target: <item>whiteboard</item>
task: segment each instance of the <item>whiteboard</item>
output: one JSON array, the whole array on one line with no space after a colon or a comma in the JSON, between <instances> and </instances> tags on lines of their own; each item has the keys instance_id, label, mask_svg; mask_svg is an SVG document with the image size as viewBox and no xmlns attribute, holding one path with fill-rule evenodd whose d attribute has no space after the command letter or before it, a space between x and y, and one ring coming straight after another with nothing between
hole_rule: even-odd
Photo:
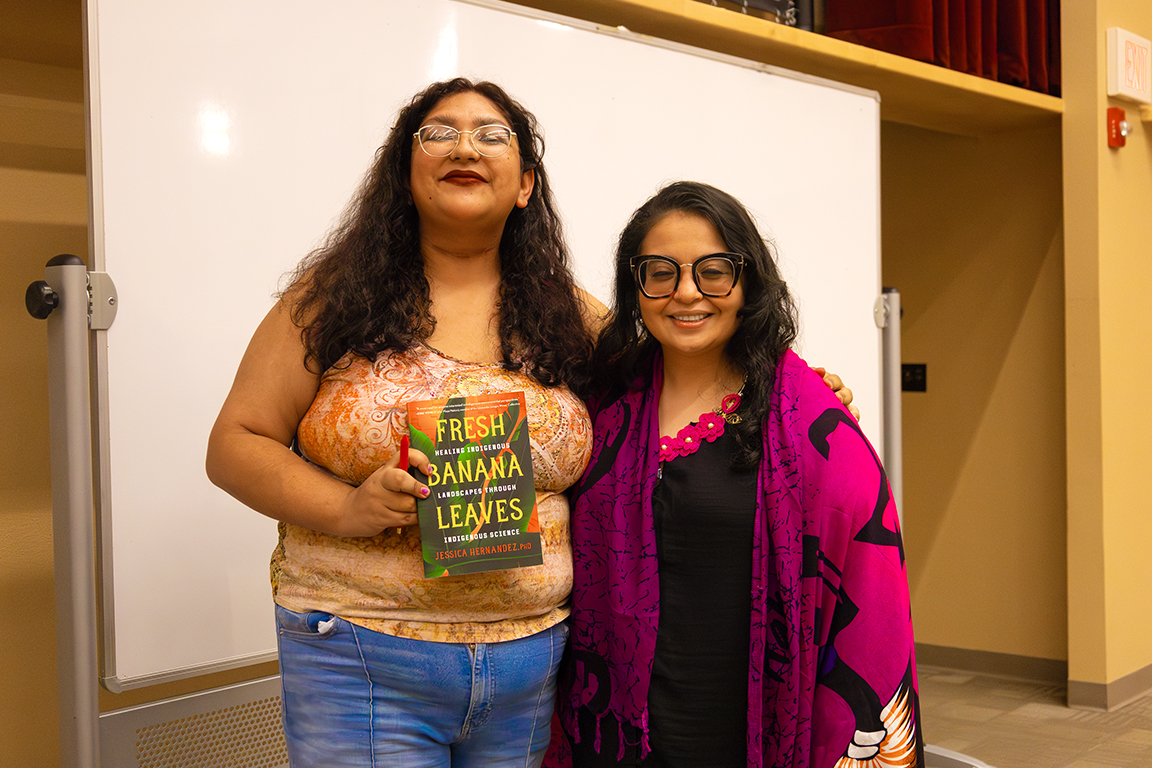
<instances>
[{"instance_id":1,"label":"whiteboard","mask_svg":"<svg viewBox=\"0 0 1152 768\"><path fill-rule=\"evenodd\" d=\"M116 322L96 339L103 680L114 691L269 660L276 649L267 563L276 541L275 523L241 506L207 481L203 467L207 436L251 333L269 308L282 276L319 242L348 202L401 105L429 82L459 74L496 81L537 115L545 131L547 165L565 222L579 282L607 304L614 241L630 213L667 181L687 178L711 183L741 198L778 246L783 274L798 297L802 315L801 355L841 374L855 392L865 431L880 448L880 342L871 311L879 290L879 106L876 94L496 2L452 0L209 0L87 0L93 269L109 273L120 295ZM750 152L726 147L724 135L757 135Z\"/></svg>"}]
</instances>

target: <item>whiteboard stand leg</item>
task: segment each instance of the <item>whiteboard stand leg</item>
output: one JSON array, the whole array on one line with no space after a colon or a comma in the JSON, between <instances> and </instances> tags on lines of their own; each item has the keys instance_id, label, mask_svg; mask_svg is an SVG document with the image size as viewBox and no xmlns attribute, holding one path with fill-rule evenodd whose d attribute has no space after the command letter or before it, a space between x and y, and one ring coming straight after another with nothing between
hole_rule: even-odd
<instances>
[{"instance_id":1,"label":"whiteboard stand leg","mask_svg":"<svg viewBox=\"0 0 1152 768\"><path fill-rule=\"evenodd\" d=\"M902 313L899 290L885 287L876 307L876 323L882 330L883 462L901 527L903 526L902 473L902 410L901 405L902 387L901 340L900 334Z\"/></svg>"},{"instance_id":2,"label":"whiteboard stand leg","mask_svg":"<svg viewBox=\"0 0 1152 768\"><path fill-rule=\"evenodd\" d=\"M89 355L89 291L86 265L76 256L60 255L47 262L46 280L29 287L28 306L33 315L47 319L55 586L57 618L57 649L61 765L65 768L99 768L98 679L96 626L95 543ZM31 295L36 287L47 300L43 315L34 311Z\"/></svg>"}]
</instances>

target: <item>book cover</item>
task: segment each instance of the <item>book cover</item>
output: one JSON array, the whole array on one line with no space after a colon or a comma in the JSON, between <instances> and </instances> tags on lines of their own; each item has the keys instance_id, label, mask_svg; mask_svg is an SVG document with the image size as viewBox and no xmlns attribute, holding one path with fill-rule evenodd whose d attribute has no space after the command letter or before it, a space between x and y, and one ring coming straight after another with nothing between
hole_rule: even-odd
<instances>
[{"instance_id":1,"label":"book cover","mask_svg":"<svg viewBox=\"0 0 1152 768\"><path fill-rule=\"evenodd\" d=\"M431 490L429 497L417 501L425 576L430 578L538 565L542 564L542 548L533 477L524 392L520 391L410 402L408 406L411 446L428 455L433 472L427 477L413 469Z\"/></svg>"}]
</instances>

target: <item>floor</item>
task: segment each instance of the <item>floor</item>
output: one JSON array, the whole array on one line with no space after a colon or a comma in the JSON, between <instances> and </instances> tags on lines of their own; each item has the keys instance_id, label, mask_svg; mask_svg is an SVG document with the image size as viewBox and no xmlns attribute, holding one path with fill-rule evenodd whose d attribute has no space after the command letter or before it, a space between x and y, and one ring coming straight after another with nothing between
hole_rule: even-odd
<instances>
[{"instance_id":1,"label":"floor","mask_svg":"<svg viewBox=\"0 0 1152 768\"><path fill-rule=\"evenodd\" d=\"M1149 768L1152 764L1152 695L1110 713L1069 709L1065 704L1065 687L988 676L920 665L918 670L922 723L927 744L974 758L994 768ZM943 766L957 765L945 760L937 760ZM929 755L928 768L933 766L933 758Z\"/></svg>"}]
</instances>

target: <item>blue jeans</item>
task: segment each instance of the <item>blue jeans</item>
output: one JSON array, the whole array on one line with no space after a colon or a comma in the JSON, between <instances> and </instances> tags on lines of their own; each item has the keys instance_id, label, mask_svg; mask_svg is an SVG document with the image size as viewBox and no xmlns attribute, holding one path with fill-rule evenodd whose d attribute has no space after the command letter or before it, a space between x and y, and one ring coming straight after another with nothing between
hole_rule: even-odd
<instances>
[{"instance_id":1,"label":"blue jeans","mask_svg":"<svg viewBox=\"0 0 1152 768\"><path fill-rule=\"evenodd\" d=\"M540 765L549 742L557 672L567 637L566 622L529 637L505 642L469 645L411 640L374 632L323 612L298 613L276 606L285 731L291 768L391 767L422 768L523 768Z\"/></svg>"}]
</instances>

